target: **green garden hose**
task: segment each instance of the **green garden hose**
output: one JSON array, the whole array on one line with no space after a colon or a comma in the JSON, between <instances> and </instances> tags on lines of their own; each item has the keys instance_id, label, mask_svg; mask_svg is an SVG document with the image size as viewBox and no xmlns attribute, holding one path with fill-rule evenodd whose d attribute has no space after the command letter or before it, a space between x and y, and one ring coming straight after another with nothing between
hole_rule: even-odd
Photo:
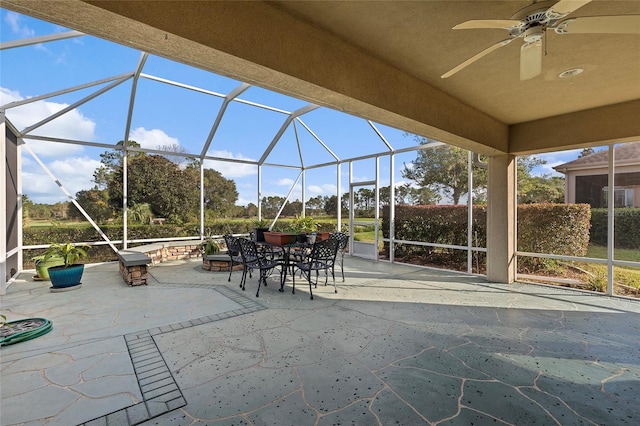
<instances>
[{"instance_id":1,"label":"green garden hose","mask_svg":"<svg viewBox=\"0 0 640 426\"><path fill-rule=\"evenodd\" d=\"M33 339L49 332L52 328L52 322L43 318L28 318L4 323L0 328L0 346L5 346Z\"/></svg>"}]
</instances>

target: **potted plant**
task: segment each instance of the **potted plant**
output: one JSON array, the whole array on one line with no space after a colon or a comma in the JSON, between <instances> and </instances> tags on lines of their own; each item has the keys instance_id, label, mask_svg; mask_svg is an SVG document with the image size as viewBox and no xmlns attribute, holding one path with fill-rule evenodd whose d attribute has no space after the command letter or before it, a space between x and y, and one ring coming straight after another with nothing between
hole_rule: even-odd
<instances>
[{"instance_id":1,"label":"potted plant","mask_svg":"<svg viewBox=\"0 0 640 426\"><path fill-rule=\"evenodd\" d=\"M264 232L268 232L270 230L268 221L265 219L258 219L260 220L256 220L252 223L254 224L254 229L256 237L256 241L260 242L264 242L265 240Z\"/></svg>"},{"instance_id":2,"label":"potted plant","mask_svg":"<svg viewBox=\"0 0 640 426\"><path fill-rule=\"evenodd\" d=\"M315 232L318 228L317 224L312 217L307 217L297 216L291 225L292 231L298 234L298 242L302 243L307 242L308 234Z\"/></svg>"},{"instance_id":3,"label":"potted plant","mask_svg":"<svg viewBox=\"0 0 640 426\"><path fill-rule=\"evenodd\" d=\"M64 263L63 259L58 256L54 256L44 261L45 256L44 254L36 256L31 259L35 262L36 275L32 278L35 280L46 281L50 280L48 269L50 267L63 265Z\"/></svg>"},{"instance_id":4,"label":"potted plant","mask_svg":"<svg viewBox=\"0 0 640 426\"><path fill-rule=\"evenodd\" d=\"M201 250L204 256L215 255L219 253L220 249L218 244L213 237L214 236L208 235L200 245Z\"/></svg>"},{"instance_id":5,"label":"potted plant","mask_svg":"<svg viewBox=\"0 0 640 426\"><path fill-rule=\"evenodd\" d=\"M73 287L79 285L84 269L84 264L78 264L77 261L83 258L89 258L86 252L83 248L87 245L78 245L71 243L52 243L44 254L43 261L47 261L57 256L62 259L63 264L59 266L48 267L48 271L52 285L54 289Z\"/></svg>"}]
</instances>

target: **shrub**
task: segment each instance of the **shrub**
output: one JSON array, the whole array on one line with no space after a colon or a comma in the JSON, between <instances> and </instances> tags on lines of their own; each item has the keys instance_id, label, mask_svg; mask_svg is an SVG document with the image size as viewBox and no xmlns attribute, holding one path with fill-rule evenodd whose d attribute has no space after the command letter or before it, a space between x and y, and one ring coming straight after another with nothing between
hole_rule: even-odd
<instances>
[{"instance_id":1,"label":"shrub","mask_svg":"<svg viewBox=\"0 0 640 426\"><path fill-rule=\"evenodd\" d=\"M74 243L103 241L104 240L90 224L75 226L27 227L23 228L23 239L24 245L37 245L50 244L55 241L69 241ZM171 224L157 225L144 224L128 226L128 240L180 237L194 237L200 235L200 225L195 223L180 225ZM207 233L211 235L222 235L229 233L240 234L249 232L255 225L255 220L248 219L240 220L236 219L230 220L221 219L206 222ZM116 261L117 257L111 248L107 245L85 247L85 250L93 262ZM102 230L112 242L123 239L123 230L122 225L101 225ZM31 249L24 252L24 268L35 266L31 258L43 254L46 249ZM318 231L335 231L337 221L330 219L317 219ZM276 228L287 229L291 221L286 219L277 221ZM133 247L148 244L140 242L138 243L130 243L128 247ZM122 244L116 244L116 248L121 249Z\"/></svg>"},{"instance_id":2,"label":"shrub","mask_svg":"<svg viewBox=\"0 0 640 426\"><path fill-rule=\"evenodd\" d=\"M518 205L518 249L522 251L582 256L586 254L589 238L589 223L590 213L588 205L542 204ZM395 217L395 239L426 242L440 244L465 246L467 242L467 207L463 205L456 205L405 206L396 206ZM425 262L453 262L459 264L453 269L463 269L467 254L465 250L448 249L398 244L395 251L397 256L421 257ZM486 205L473 206L473 246L486 248ZM520 268L530 269L551 268L553 262L544 259L528 258L519 258ZM382 228L384 238L389 238L389 206L384 206ZM388 243L385 243L384 252L388 252Z\"/></svg>"},{"instance_id":3,"label":"shrub","mask_svg":"<svg viewBox=\"0 0 640 426\"><path fill-rule=\"evenodd\" d=\"M640 249L640 208L618 208L614 210L615 248ZM608 224L608 213L607 209L591 209L591 227L590 242L596 245L607 246Z\"/></svg>"},{"instance_id":4,"label":"shrub","mask_svg":"<svg viewBox=\"0 0 640 426\"><path fill-rule=\"evenodd\" d=\"M414 206L401 205L396 207L395 214L395 239L463 246L467 244L467 207L463 205L436 205ZM439 256L441 261L444 257L448 258L447 262L466 262L466 251L453 249L440 249L436 250L432 247L397 244L395 252L398 257L420 257L428 262ZM474 208L474 218L473 231L474 239L473 246L486 247L486 206L477 204ZM383 206L382 227L384 238L389 238L390 233L389 222L389 206ZM383 253L388 253L388 243L384 244Z\"/></svg>"},{"instance_id":5,"label":"shrub","mask_svg":"<svg viewBox=\"0 0 640 426\"><path fill-rule=\"evenodd\" d=\"M589 204L527 204L518 206L518 251L574 256L586 256L589 240L590 208ZM551 269L555 267L556 261L542 258L518 257L518 270L534 271Z\"/></svg>"}]
</instances>

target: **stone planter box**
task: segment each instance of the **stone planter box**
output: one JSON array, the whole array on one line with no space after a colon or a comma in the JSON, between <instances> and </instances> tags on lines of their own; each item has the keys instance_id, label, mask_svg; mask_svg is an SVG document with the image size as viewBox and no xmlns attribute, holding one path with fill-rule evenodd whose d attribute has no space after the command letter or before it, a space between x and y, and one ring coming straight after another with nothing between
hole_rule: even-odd
<instances>
[{"instance_id":1,"label":"stone planter box","mask_svg":"<svg viewBox=\"0 0 640 426\"><path fill-rule=\"evenodd\" d=\"M282 245L291 244L296 242L297 234L292 234L276 232L265 232L264 234L265 238L265 242L273 244Z\"/></svg>"},{"instance_id":2,"label":"stone planter box","mask_svg":"<svg viewBox=\"0 0 640 426\"><path fill-rule=\"evenodd\" d=\"M208 255L203 257L203 264L202 266L204 270L215 272L229 272L229 264L231 261L228 255ZM239 263L235 263L232 267L232 271L243 270L243 265Z\"/></svg>"}]
</instances>

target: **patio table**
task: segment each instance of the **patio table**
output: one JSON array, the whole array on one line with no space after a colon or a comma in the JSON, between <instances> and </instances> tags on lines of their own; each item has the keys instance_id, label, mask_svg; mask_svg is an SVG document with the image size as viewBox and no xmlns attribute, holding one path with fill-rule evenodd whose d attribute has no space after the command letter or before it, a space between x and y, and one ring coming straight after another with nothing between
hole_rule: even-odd
<instances>
[{"instance_id":1,"label":"patio table","mask_svg":"<svg viewBox=\"0 0 640 426\"><path fill-rule=\"evenodd\" d=\"M284 270L282 275L282 279L280 291L283 292L285 283L286 283L287 273L291 265L291 257L297 255L303 256L314 246L308 242L302 243L297 242L281 246L284 250L283 257L283 266ZM296 250L301 252L298 254L294 254L290 251Z\"/></svg>"},{"instance_id":2,"label":"patio table","mask_svg":"<svg viewBox=\"0 0 640 426\"><path fill-rule=\"evenodd\" d=\"M288 269L291 267L291 256L294 255L291 250L300 250L304 252L309 250L313 245L308 243L301 243L297 242L283 245L265 242L255 242L259 249L262 247L265 251L269 250L271 252L272 260L279 260L281 265L282 271L281 285L279 291L283 292L286 281Z\"/></svg>"}]
</instances>

